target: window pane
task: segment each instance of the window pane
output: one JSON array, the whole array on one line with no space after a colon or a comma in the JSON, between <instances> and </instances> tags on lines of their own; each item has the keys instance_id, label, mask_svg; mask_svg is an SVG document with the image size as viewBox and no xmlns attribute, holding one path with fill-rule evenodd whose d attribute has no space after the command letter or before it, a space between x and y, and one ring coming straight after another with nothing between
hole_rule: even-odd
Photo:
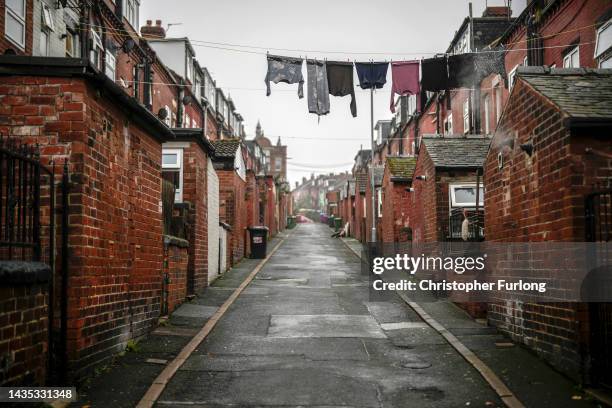
<instances>
[{"instance_id":1,"label":"window pane","mask_svg":"<svg viewBox=\"0 0 612 408\"><path fill-rule=\"evenodd\" d=\"M25 1L23 0L6 0L6 6L19 16L25 18Z\"/></svg>"},{"instance_id":2,"label":"window pane","mask_svg":"<svg viewBox=\"0 0 612 408\"><path fill-rule=\"evenodd\" d=\"M25 28L22 22L13 17L10 13L6 13L6 28L5 26L6 35L10 37L14 41L21 45L24 45L24 30Z\"/></svg>"},{"instance_id":3,"label":"window pane","mask_svg":"<svg viewBox=\"0 0 612 408\"><path fill-rule=\"evenodd\" d=\"M43 30L40 34L39 49L39 51L41 56L47 56L48 54L48 36L47 32Z\"/></svg>"},{"instance_id":4,"label":"window pane","mask_svg":"<svg viewBox=\"0 0 612 408\"><path fill-rule=\"evenodd\" d=\"M162 156L162 165L178 165L178 156L176 153L172 153L166 154L165 152Z\"/></svg>"},{"instance_id":5,"label":"window pane","mask_svg":"<svg viewBox=\"0 0 612 408\"><path fill-rule=\"evenodd\" d=\"M603 54L606 50L612 46L612 23L608 22L598 33L597 40L597 48L595 52L595 56L596 58Z\"/></svg>"},{"instance_id":6,"label":"window pane","mask_svg":"<svg viewBox=\"0 0 612 408\"><path fill-rule=\"evenodd\" d=\"M476 187L461 187L454 189L455 195L455 199L456 203L469 203L471 204L476 202Z\"/></svg>"}]
</instances>

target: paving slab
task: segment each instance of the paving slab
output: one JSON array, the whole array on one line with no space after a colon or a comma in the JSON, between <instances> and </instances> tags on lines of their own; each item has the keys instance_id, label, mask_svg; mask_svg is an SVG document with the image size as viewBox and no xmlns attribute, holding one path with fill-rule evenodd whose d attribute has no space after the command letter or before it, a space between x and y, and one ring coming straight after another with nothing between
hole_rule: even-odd
<instances>
[{"instance_id":1,"label":"paving slab","mask_svg":"<svg viewBox=\"0 0 612 408\"><path fill-rule=\"evenodd\" d=\"M375 320L370 316L348 315L272 315L268 333L269 337L285 338L304 337L347 337L370 338L384 338L386 337Z\"/></svg>"}]
</instances>

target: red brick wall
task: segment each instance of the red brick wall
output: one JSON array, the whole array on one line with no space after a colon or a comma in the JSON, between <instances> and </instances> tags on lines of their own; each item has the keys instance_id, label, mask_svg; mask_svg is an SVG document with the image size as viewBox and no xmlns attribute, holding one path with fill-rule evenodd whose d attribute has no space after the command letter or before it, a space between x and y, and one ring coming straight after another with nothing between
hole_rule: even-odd
<instances>
[{"instance_id":1,"label":"red brick wall","mask_svg":"<svg viewBox=\"0 0 612 408\"><path fill-rule=\"evenodd\" d=\"M230 225L232 229L228 234L228 265L235 265L244 256L245 246L246 216L246 208L244 199L246 188L246 183L238 176L234 170L218 170L220 193L220 219Z\"/></svg>"},{"instance_id":2,"label":"red brick wall","mask_svg":"<svg viewBox=\"0 0 612 408\"><path fill-rule=\"evenodd\" d=\"M5 23L6 9L5 0L0 0L0 55L4 54L8 49L14 50L17 55L32 55L33 39L33 0L26 0L26 25L25 48L24 50L20 49L18 45L16 45L4 35L5 31Z\"/></svg>"},{"instance_id":3,"label":"red brick wall","mask_svg":"<svg viewBox=\"0 0 612 408\"><path fill-rule=\"evenodd\" d=\"M612 160L585 154L585 147L609 151L610 143L602 133L590 130L573 134L563 126L563 116L548 102L519 80L515 87L501 123L496 132L485 165L485 190L485 235L489 241L519 242L530 241L583 241L585 236L584 225L584 199L587 194L612 177ZM506 332L515 340L526 344L566 374L579 379L583 352L581 347L589 333L587 316L584 305L562 303L545 305L516 302L489 304L489 321ZM519 145L530 141L534 144L534 152L531 158L520 149ZM505 165L499 170L497 157L501 150ZM513 149L505 142L509 138L514 139Z\"/></svg>"},{"instance_id":4,"label":"red brick wall","mask_svg":"<svg viewBox=\"0 0 612 408\"><path fill-rule=\"evenodd\" d=\"M161 186L161 144L132 123L118 104L99 95L95 88L79 78L5 77L0 79L1 114L11 119L3 121L0 131L28 142L40 142L45 159L54 158L60 161L65 157L69 158L71 178L70 211L70 265L68 322L68 348L71 368L82 370L123 349L127 340L146 334L156 322L160 309L162 250L162 230L160 206Z\"/></svg>"},{"instance_id":5,"label":"red brick wall","mask_svg":"<svg viewBox=\"0 0 612 408\"><path fill-rule=\"evenodd\" d=\"M41 386L45 384L45 380L48 350L48 288L47 283L35 283L33 284L3 284L0 288L0 357L0 386L18 385L22 386L31 385Z\"/></svg>"},{"instance_id":6,"label":"red brick wall","mask_svg":"<svg viewBox=\"0 0 612 408\"><path fill-rule=\"evenodd\" d=\"M189 248L187 247L170 244L164 251L164 277L167 283L164 287L166 299L166 310L169 315L179 306L183 303L187 295L187 279L189 263Z\"/></svg>"},{"instance_id":7,"label":"red brick wall","mask_svg":"<svg viewBox=\"0 0 612 408\"><path fill-rule=\"evenodd\" d=\"M208 213L207 190L207 155L196 142L191 142L190 147L183 150L184 167L183 172L183 200L190 203L190 226L188 230L189 252L189 273L188 292L194 293L206 287L208 283Z\"/></svg>"},{"instance_id":8,"label":"red brick wall","mask_svg":"<svg viewBox=\"0 0 612 408\"><path fill-rule=\"evenodd\" d=\"M413 184L414 192L409 193L411 201L413 217L410 222L410 226L413 231L413 242L432 242L439 241L441 236L439 232L440 229L437 214L437 186L435 180L436 175L434 165L423 143L421 146L415 169L415 174L420 175L426 175L426 180L418 180Z\"/></svg>"},{"instance_id":9,"label":"red brick wall","mask_svg":"<svg viewBox=\"0 0 612 408\"><path fill-rule=\"evenodd\" d=\"M408 241L411 237L406 230L410 225L410 212L412 208L412 193L405 190L410 187L410 183L404 182L391 182L388 166L386 166L383 181L383 206L382 229L382 239L384 243L403 242Z\"/></svg>"}]
</instances>

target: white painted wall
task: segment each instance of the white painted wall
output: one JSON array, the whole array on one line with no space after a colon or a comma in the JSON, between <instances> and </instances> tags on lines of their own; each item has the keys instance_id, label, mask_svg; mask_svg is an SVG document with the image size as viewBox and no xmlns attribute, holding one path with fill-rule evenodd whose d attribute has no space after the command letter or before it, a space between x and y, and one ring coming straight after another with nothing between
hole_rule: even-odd
<instances>
[{"instance_id":1,"label":"white painted wall","mask_svg":"<svg viewBox=\"0 0 612 408\"><path fill-rule=\"evenodd\" d=\"M207 167L208 223L208 284L212 283L219 275L219 232L220 228L219 223L219 179L213 167L212 161L208 159Z\"/></svg>"}]
</instances>

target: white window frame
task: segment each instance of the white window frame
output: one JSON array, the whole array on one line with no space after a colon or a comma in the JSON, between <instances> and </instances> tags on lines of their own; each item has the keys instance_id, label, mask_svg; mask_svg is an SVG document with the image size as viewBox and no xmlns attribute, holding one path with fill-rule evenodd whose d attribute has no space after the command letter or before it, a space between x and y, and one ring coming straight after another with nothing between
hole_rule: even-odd
<instances>
[{"instance_id":1,"label":"white window frame","mask_svg":"<svg viewBox=\"0 0 612 408\"><path fill-rule=\"evenodd\" d=\"M92 37L93 46L90 52L90 61L99 71L101 68L101 63L102 53L104 52L104 48L101 39L100 35L94 30L90 28L91 39Z\"/></svg>"},{"instance_id":2,"label":"white window frame","mask_svg":"<svg viewBox=\"0 0 612 408\"><path fill-rule=\"evenodd\" d=\"M169 127L171 127L172 121L172 112L167 104L166 106L165 104L164 108L166 111L167 115L165 119L164 118L164 123Z\"/></svg>"},{"instance_id":3,"label":"white window frame","mask_svg":"<svg viewBox=\"0 0 612 408\"><path fill-rule=\"evenodd\" d=\"M464 101L463 106L463 133L465 134L469 133L470 129L470 107L469 98L468 98Z\"/></svg>"},{"instance_id":4,"label":"white window frame","mask_svg":"<svg viewBox=\"0 0 612 408\"><path fill-rule=\"evenodd\" d=\"M78 57L79 53L79 35L71 30L66 29L65 48L65 52L66 56L74 58ZM69 51L68 47L69 43L71 46Z\"/></svg>"},{"instance_id":5,"label":"white window frame","mask_svg":"<svg viewBox=\"0 0 612 408\"><path fill-rule=\"evenodd\" d=\"M139 27L139 5L140 5L138 0L123 0L123 14L125 18L132 27L137 31Z\"/></svg>"},{"instance_id":6,"label":"white window frame","mask_svg":"<svg viewBox=\"0 0 612 408\"><path fill-rule=\"evenodd\" d=\"M54 24L53 16L50 9L49 8L46 4L42 4L42 18L41 16L42 27L52 31L55 29Z\"/></svg>"},{"instance_id":7,"label":"white window frame","mask_svg":"<svg viewBox=\"0 0 612 408\"><path fill-rule=\"evenodd\" d=\"M484 100L484 114L485 118L484 122L485 128L485 134L490 134L490 106L491 102L490 99L490 94L486 94Z\"/></svg>"},{"instance_id":8,"label":"white window frame","mask_svg":"<svg viewBox=\"0 0 612 408\"><path fill-rule=\"evenodd\" d=\"M48 29L42 28L41 29L39 33L39 39L38 54L41 56L49 56L50 38L50 32ZM44 50L43 48L44 45Z\"/></svg>"},{"instance_id":9,"label":"white window frame","mask_svg":"<svg viewBox=\"0 0 612 408\"><path fill-rule=\"evenodd\" d=\"M376 189L377 193L377 205L378 215L377 213L378 218L382 218L383 214L383 207L382 192L382 188L380 187Z\"/></svg>"},{"instance_id":10,"label":"white window frame","mask_svg":"<svg viewBox=\"0 0 612 408\"><path fill-rule=\"evenodd\" d=\"M5 37L10 40L13 44L17 45L21 50L25 50L26 46L26 28L27 4L26 0L21 0L22 2L23 15L19 14L5 3ZM22 25L23 29L22 32L22 39L17 39L10 36L7 30L9 17L16 21L17 23Z\"/></svg>"},{"instance_id":11,"label":"white window frame","mask_svg":"<svg viewBox=\"0 0 612 408\"><path fill-rule=\"evenodd\" d=\"M448 114L447 117L444 122L444 134L447 135L452 135L453 133L453 121L452 112Z\"/></svg>"},{"instance_id":12,"label":"white window frame","mask_svg":"<svg viewBox=\"0 0 612 408\"><path fill-rule=\"evenodd\" d=\"M105 73L108 77L114 81L116 80L116 58L111 52L107 50L105 53Z\"/></svg>"},{"instance_id":13,"label":"white window frame","mask_svg":"<svg viewBox=\"0 0 612 408\"><path fill-rule=\"evenodd\" d=\"M612 49L612 18L611 18L599 28L597 29L596 38L596 43L594 53L594 57L598 62L598 67L602 68L604 64L612 59L612 52L610 52ZM601 36L605 32L611 37L607 39L610 40L605 49L600 50L601 42ZM608 58L601 58L606 56Z\"/></svg>"},{"instance_id":14,"label":"white window frame","mask_svg":"<svg viewBox=\"0 0 612 408\"><path fill-rule=\"evenodd\" d=\"M274 166L274 170L277 172L282 171L282 157L277 157L279 156L275 157Z\"/></svg>"},{"instance_id":15,"label":"white window frame","mask_svg":"<svg viewBox=\"0 0 612 408\"><path fill-rule=\"evenodd\" d=\"M162 148L162 155L177 154L177 164L164 164L162 159L162 169L179 170L179 187L175 191L175 202L178 203L183 202L183 153L183 149L177 148Z\"/></svg>"},{"instance_id":16,"label":"white window frame","mask_svg":"<svg viewBox=\"0 0 612 408\"><path fill-rule=\"evenodd\" d=\"M457 207L475 208L475 202L471 203L461 202L457 202L456 197L455 190L463 188L476 188L476 183L466 183L462 184L450 184L449 187L450 205L452 208ZM484 209L484 185L480 183L479 200L479 207Z\"/></svg>"},{"instance_id":17,"label":"white window frame","mask_svg":"<svg viewBox=\"0 0 612 408\"><path fill-rule=\"evenodd\" d=\"M577 45L566 54L563 58L563 68L579 68L580 66L580 47ZM574 66L573 59L575 55L577 59L577 66Z\"/></svg>"},{"instance_id":18,"label":"white window frame","mask_svg":"<svg viewBox=\"0 0 612 408\"><path fill-rule=\"evenodd\" d=\"M511 90L514 84L515 80L519 65L516 65L510 72L508 75L509 86L509 90Z\"/></svg>"}]
</instances>

